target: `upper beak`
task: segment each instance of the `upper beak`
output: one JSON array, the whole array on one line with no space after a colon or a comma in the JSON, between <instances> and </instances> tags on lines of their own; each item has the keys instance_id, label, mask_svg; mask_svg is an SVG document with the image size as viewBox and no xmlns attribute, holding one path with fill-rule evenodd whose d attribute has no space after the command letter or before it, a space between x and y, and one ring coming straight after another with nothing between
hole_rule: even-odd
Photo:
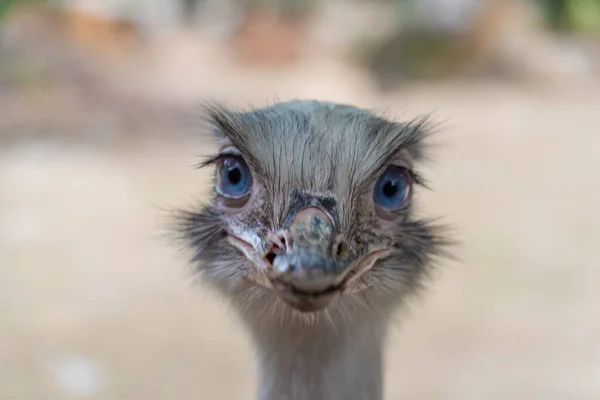
<instances>
[{"instance_id":1,"label":"upper beak","mask_svg":"<svg viewBox=\"0 0 600 400\"><path fill-rule=\"evenodd\" d=\"M330 217L318 208L314 207L309 207L298 212L292 221L288 232L285 251L274 258L272 264L273 268L272 277L287 284L300 291L307 292L321 292L340 282L347 268L352 262L352 256L341 257L333 253L335 234L334 226Z\"/></svg>"}]
</instances>

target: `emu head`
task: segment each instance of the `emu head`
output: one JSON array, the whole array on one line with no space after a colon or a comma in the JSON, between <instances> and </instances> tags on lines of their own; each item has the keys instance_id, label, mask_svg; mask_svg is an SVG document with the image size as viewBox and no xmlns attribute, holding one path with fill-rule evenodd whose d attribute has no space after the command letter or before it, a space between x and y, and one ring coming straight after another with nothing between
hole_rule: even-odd
<instances>
[{"instance_id":1,"label":"emu head","mask_svg":"<svg viewBox=\"0 0 600 400\"><path fill-rule=\"evenodd\" d=\"M202 163L202 167L214 166L214 193L211 202L197 212L189 211L181 214L179 229L194 252L196 264L206 280L247 307L256 302L263 308L274 302L291 312L330 312L359 305L366 311L378 304L393 305L417 288L442 240L435 227L413 215L413 200L417 186L422 183L416 169L423 156L423 140L426 131L423 119L407 123L395 122L351 106L314 101L297 100L245 112L235 112L219 106L208 106L205 110L212 128L219 142L219 152Z\"/></svg>"}]
</instances>

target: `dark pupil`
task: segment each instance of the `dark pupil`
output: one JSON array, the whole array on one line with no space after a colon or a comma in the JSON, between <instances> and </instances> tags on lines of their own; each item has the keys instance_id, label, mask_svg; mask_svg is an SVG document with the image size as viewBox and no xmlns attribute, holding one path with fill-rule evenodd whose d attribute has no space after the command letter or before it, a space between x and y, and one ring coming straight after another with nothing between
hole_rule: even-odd
<instances>
[{"instance_id":1,"label":"dark pupil","mask_svg":"<svg viewBox=\"0 0 600 400\"><path fill-rule=\"evenodd\" d=\"M228 176L227 174L228 179L231 183L235 185L239 183L240 182L242 177L240 169L237 167L233 167L228 170Z\"/></svg>"},{"instance_id":2,"label":"dark pupil","mask_svg":"<svg viewBox=\"0 0 600 400\"><path fill-rule=\"evenodd\" d=\"M398 190L398 186L396 181L389 180L384 184L383 188L383 192L384 196L389 197L393 197L397 194Z\"/></svg>"}]
</instances>

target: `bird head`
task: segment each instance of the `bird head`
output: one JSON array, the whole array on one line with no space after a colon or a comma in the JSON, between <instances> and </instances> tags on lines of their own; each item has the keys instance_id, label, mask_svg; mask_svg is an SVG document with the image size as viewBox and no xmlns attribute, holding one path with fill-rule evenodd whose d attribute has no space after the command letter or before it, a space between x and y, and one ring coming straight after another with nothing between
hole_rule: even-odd
<instances>
[{"instance_id":1,"label":"bird head","mask_svg":"<svg viewBox=\"0 0 600 400\"><path fill-rule=\"evenodd\" d=\"M415 168L423 155L423 139L426 135L424 119L405 123L386 119L369 111L345 105L314 101L295 100L248 111L233 111L221 106L205 106L207 119L218 142L218 151L202 163L200 167L214 167L213 199L196 211L187 211L180 214L179 230L193 251L196 264L207 280L222 291L236 296L241 301L251 301L251 296L274 295L294 311L315 312L334 307L342 302L375 297L392 301L400 299L418 285L439 245L442 241L431 224L412 215L415 188L423 182Z\"/></svg>"}]
</instances>

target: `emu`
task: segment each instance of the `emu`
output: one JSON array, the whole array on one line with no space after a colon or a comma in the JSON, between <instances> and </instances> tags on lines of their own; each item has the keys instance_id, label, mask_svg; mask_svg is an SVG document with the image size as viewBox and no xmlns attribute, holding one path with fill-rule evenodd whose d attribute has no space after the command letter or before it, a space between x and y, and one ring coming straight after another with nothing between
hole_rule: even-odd
<instances>
[{"instance_id":1,"label":"emu","mask_svg":"<svg viewBox=\"0 0 600 400\"><path fill-rule=\"evenodd\" d=\"M259 377L257 398L263 400L318 400L322 399L377 400L383 397L383 348L392 313L421 287L432 266L447 244L444 227L430 219L415 216L413 200L424 181L417 169L426 155L426 141L429 131L426 118L405 122L394 121L353 106L310 100L295 100L248 111L235 111L220 105L205 105L204 112L212 133L219 143L219 151L202 162L200 167L214 167L214 189L211 201L193 210L180 210L177 214L177 232L192 251L194 265L205 281L231 301L250 335L254 346Z\"/></svg>"}]
</instances>

